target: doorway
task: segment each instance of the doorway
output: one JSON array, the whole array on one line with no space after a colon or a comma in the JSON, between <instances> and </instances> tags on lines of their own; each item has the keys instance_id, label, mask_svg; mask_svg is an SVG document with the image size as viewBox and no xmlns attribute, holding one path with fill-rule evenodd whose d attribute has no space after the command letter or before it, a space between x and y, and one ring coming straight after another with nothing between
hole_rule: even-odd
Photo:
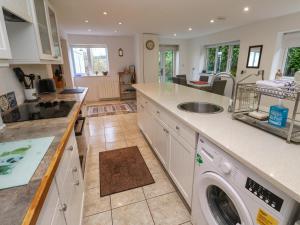
<instances>
[{"instance_id":1,"label":"doorway","mask_svg":"<svg viewBox=\"0 0 300 225\"><path fill-rule=\"evenodd\" d=\"M176 67L178 56L178 46L170 45L160 45L159 50L159 78L160 82L172 82L172 77L174 77L176 73Z\"/></svg>"}]
</instances>

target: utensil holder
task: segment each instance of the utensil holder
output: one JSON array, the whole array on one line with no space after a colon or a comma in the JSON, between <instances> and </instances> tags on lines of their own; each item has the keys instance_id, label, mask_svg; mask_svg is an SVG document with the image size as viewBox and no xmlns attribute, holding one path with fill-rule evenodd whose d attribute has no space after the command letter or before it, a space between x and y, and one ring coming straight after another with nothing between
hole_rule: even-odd
<instances>
[{"instance_id":1,"label":"utensil holder","mask_svg":"<svg viewBox=\"0 0 300 225\"><path fill-rule=\"evenodd\" d=\"M30 101L35 100L36 100L38 96L37 94L37 90L34 88L30 89L24 89L25 97L25 99Z\"/></svg>"}]
</instances>

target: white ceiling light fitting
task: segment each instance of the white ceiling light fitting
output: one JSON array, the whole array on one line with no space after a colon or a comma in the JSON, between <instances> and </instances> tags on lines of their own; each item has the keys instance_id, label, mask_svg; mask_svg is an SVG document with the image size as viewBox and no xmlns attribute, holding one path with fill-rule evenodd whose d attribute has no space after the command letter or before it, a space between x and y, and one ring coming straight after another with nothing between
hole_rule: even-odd
<instances>
[{"instance_id":1,"label":"white ceiling light fitting","mask_svg":"<svg viewBox=\"0 0 300 225\"><path fill-rule=\"evenodd\" d=\"M119 30L114 30L115 33L119 32L117 31Z\"/></svg>"},{"instance_id":2,"label":"white ceiling light fitting","mask_svg":"<svg viewBox=\"0 0 300 225\"><path fill-rule=\"evenodd\" d=\"M178 35L175 33L172 35L176 37Z\"/></svg>"},{"instance_id":3,"label":"white ceiling light fitting","mask_svg":"<svg viewBox=\"0 0 300 225\"><path fill-rule=\"evenodd\" d=\"M123 23L122 22L118 22L118 25L122 25Z\"/></svg>"},{"instance_id":4,"label":"white ceiling light fitting","mask_svg":"<svg viewBox=\"0 0 300 225\"><path fill-rule=\"evenodd\" d=\"M103 14L103 15L107 16L105 15L108 15L108 12L104 11Z\"/></svg>"},{"instance_id":5,"label":"white ceiling light fitting","mask_svg":"<svg viewBox=\"0 0 300 225\"><path fill-rule=\"evenodd\" d=\"M247 6L245 7L244 7L243 11L246 12L247 12L251 9Z\"/></svg>"},{"instance_id":6,"label":"white ceiling light fitting","mask_svg":"<svg viewBox=\"0 0 300 225\"><path fill-rule=\"evenodd\" d=\"M211 18L210 23L214 23L215 21L216 20L212 19Z\"/></svg>"},{"instance_id":7,"label":"white ceiling light fitting","mask_svg":"<svg viewBox=\"0 0 300 225\"><path fill-rule=\"evenodd\" d=\"M86 23L88 23L90 21L86 19L86 20L83 21Z\"/></svg>"},{"instance_id":8,"label":"white ceiling light fitting","mask_svg":"<svg viewBox=\"0 0 300 225\"><path fill-rule=\"evenodd\" d=\"M88 32L91 32L92 30L93 29L88 29Z\"/></svg>"},{"instance_id":9,"label":"white ceiling light fitting","mask_svg":"<svg viewBox=\"0 0 300 225\"><path fill-rule=\"evenodd\" d=\"M192 27L189 27L188 30L191 31L192 31Z\"/></svg>"}]
</instances>

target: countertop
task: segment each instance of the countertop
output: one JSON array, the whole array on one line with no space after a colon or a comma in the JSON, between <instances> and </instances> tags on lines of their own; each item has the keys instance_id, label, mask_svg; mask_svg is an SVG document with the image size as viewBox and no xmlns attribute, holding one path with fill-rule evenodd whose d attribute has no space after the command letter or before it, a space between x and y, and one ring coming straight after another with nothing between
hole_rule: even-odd
<instances>
[{"instance_id":1,"label":"countertop","mask_svg":"<svg viewBox=\"0 0 300 225\"><path fill-rule=\"evenodd\" d=\"M78 114L84 101L87 91L86 87L84 92L80 94L57 94L42 95L41 100L45 101L54 100L63 100L76 101L76 102L72 110L67 117L54 119L39 120L6 124L6 126L3 133L0 133L0 142L14 141L26 139L50 136L55 136L53 141L30 181L27 185L0 190L0 200L1 204L0 215L0 225L6 225L35 224L35 220L38 218L39 212L42 206L56 170L68 139L71 133Z\"/></svg>"},{"instance_id":2,"label":"countertop","mask_svg":"<svg viewBox=\"0 0 300 225\"><path fill-rule=\"evenodd\" d=\"M252 170L297 201L300 202L300 145L292 144L288 144L285 140L236 120L232 120L231 114L227 112L227 107L229 103L229 98L171 83L169 84L136 84L134 86L138 91L154 101L173 114L197 132L207 138L233 157ZM180 103L189 101L200 101L213 103L224 107L224 112L216 114L198 114L179 110L176 106Z\"/></svg>"}]
</instances>

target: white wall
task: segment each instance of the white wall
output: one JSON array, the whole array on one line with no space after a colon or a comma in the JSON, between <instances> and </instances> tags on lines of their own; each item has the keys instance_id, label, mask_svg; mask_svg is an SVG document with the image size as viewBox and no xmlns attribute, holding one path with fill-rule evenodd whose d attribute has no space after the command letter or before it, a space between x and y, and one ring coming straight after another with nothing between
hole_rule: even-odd
<instances>
[{"instance_id":1,"label":"white wall","mask_svg":"<svg viewBox=\"0 0 300 225\"><path fill-rule=\"evenodd\" d=\"M158 82L158 64L159 40L158 35L150 34L144 34L143 37L143 46L144 44L143 51L143 72L144 82L147 83ZM150 50L149 51L146 47L146 43L149 39L150 40L154 41L155 45L154 49Z\"/></svg>"},{"instance_id":2,"label":"white wall","mask_svg":"<svg viewBox=\"0 0 300 225\"><path fill-rule=\"evenodd\" d=\"M134 52L134 36L109 36L87 35L68 35L68 39L69 45L76 44L91 44L89 45L103 44L107 45L108 50L109 66L109 75L118 75L118 72L124 71L124 68L130 65L134 65L135 61ZM118 51L119 48L122 48L124 52L124 56L119 58Z\"/></svg>"},{"instance_id":3,"label":"white wall","mask_svg":"<svg viewBox=\"0 0 300 225\"><path fill-rule=\"evenodd\" d=\"M240 53L238 65L238 77L240 72L240 71L246 69L246 65L248 50L249 46L263 44L263 50L260 69L265 69L266 79L274 77L277 69L281 68L281 64L279 55L282 53L281 50L282 35L284 32L288 32L300 30L300 13L296 13L285 16L267 20L221 32L197 38L191 39L188 41L189 63L188 67L190 75L193 67L195 68L197 75L204 67L205 49L205 45L235 41L240 41ZM258 70L253 70L247 69L248 73L255 72Z\"/></svg>"},{"instance_id":4,"label":"white wall","mask_svg":"<svg viewBox=\"0 0 300 225\"><path fill-rule=\"evenodd\" d=\"M24 101L24 94L22 85L18 81L16 76L12 70L13 69L7 68L0 68L0 95L6 94L6 93L14 91L15 93L18 104L22 104Z\"/></svg>"},{"instance_id":5,"label":"white wall","mask_svg":"<svg viewBox=\"0 0 300 225\"><path fill-rule=\"evenodd\" d=\"M144 82L143 65L143 45L144 47L143 35L141 34L136 34L134 37L134 47L135 59L136 73L137 83L142 83Z\"/></svg>"},{"instance_id":6,"label":"white wall","mask_svg":"<svg viewBox=\"0 0 300 225\"><path fill-rule=\"evenodd\" d=\"M188 68L189 65L188 60L188 40L184 39L168 38L160 38L159 40L159 44L162 45L178 45L179 47L179 63L178 74L187 74L190 72Z\"/></svg>"}]
</instances>

